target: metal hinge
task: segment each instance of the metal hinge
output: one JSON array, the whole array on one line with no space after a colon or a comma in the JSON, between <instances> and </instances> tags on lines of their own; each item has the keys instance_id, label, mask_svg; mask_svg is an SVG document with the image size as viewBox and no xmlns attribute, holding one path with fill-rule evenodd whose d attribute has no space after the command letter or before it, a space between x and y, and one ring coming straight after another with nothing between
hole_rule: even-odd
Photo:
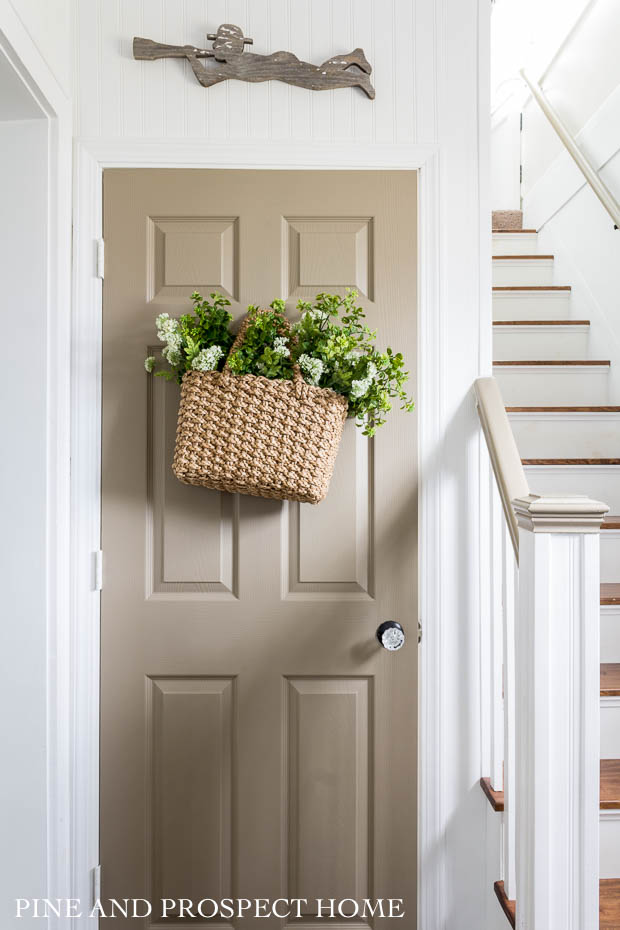
<instances>
[{"instance_id":1,"label":"metal hinge","mask_svg":"<svg viewBox=\"0 0 620 930\"><path fill-rule=\"evenodd\" d=\"M102 550L98 550L93 553L93 591L101 591L103 584L103 554Z\"/></svg>"},{"instance_id":2,"label":"metal hinge","mask_svg":"<svg viewBox=\"0 0 620 930\"><path fill-rule=\"evenodd\" d=\"M91 877L92 877L91 887L92 897L91 910L95 908L97 903L101 898L101 866L100 864L92 869Z\"/></svg>"},{"instance_id":3,"label":"metal hinge","mask_svg":"<svg viewBox=\"0 0 620 930\"><path fill-rule=\"evenodd\" d=\"M521 132L523 129L523 114L524 113L520 112L519 117L519 126Z\"/></svg>"},{"instance_id":4,"label":"metal hinge","mask_svg":"<svg viewBox=\"0 0 620 930\"><path fill-rule=\"evenodd\" d=\"M101 279L104 279L105 261L105 247L104 238L97 239L96 269L96 276Z\"/></svg>"},{"instance_id":5,"label":"metal hinge","mask_svg":"<svg viewBox=\"0 0 620 930\"><path fill-rule=\"evenodd\" d=\"M418 644L420 644L422 640L422 635L423 635L422 631L422 627L421 620L418 620Z\"/></svg>"},{"instance_id":6,"label":"metal hinge","mask_svg":"<svg viewBox=\"0 0 620 930\"><path fill-rule=\"evenodd\" d=\"M520 183L522 183L523 179L523 167L521 164L519 167L519 173Z\"/></svg>"}]
</instances>

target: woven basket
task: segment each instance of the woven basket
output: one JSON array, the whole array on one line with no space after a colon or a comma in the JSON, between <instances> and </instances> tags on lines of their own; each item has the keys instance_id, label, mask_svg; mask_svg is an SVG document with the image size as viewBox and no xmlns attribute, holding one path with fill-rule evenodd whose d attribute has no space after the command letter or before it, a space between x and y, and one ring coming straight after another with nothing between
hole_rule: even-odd
<instances>
[{"instance_id":1,"label":"woven basket","mask_svg":"<svg viewBox=\"0 0 620 930\"><path fill-rule=\"evenodd\" d=\"M183 376L173 468L174 475L184 483L260 497L317 503L324 499L328 490L348 408L347 398L332 391L305 383L298 366L294 366L294 380L280 380L251 375L236 375L228 368L228 359L222 372L189 371ZM228 357L242 344L249 321L247 317L242 324Z\"/></svg>"}]
</instances>

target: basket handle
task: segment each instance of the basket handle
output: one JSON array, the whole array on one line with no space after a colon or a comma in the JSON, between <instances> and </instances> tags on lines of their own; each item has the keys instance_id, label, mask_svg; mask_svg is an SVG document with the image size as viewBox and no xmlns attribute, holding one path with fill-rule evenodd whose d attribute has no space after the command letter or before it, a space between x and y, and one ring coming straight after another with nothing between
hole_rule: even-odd
<instances>
[{"instance_id":1,"label":"basket handle","mask_svg":"<svg viewBox=\"0 0 620 930\"><path fill-rule=\"evenodd\" d=\"M250 316L246 315L241 324L234 341L229 351L223 368L222 373L226 378L234 378L235 376L228 364L229 360L233 354L243 343L245 339L246 332L250 323ZM293 363L293 381L298 385L304 384L302 372L297 362ZM289 337L289 340L292 345L296 345L296 339L291 333L290 321L286 317L282 317L283 327ZM267 313L272 311L265 308L257 310L260 313Z\"/></svg>"}]
</instances>

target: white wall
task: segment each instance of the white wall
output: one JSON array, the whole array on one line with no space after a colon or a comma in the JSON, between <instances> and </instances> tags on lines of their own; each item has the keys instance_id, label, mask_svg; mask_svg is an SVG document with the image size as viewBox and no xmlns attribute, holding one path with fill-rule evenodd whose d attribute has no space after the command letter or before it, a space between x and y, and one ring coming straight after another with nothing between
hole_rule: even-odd
<instances>
[{"instance_id":1,"label":"white wall","mask_svg":"<svg viewBox=\"0 0 620 930\"><path fill-rule=\"evenodd\" d=\"M524 110L523 153L525 224L540 229L540 249L556 255L556 278L558 283L570 283L573 288L574 315L592 320L591 355L612 360L612 400L620 404L620 315L617 298L620 292L619 231L614 231L612 221L566 152L534 101L529 101ZM617 54L617 38L620 33L620 7L615 0L597 0L590 7L577 29L553 62L543 81L544 90L615 197L620 201L620 60Z\"/></svg>"},{"instance_id":2,"label":"white wall","mask_svg":"<svg viewBox=\"0 0 620 930\"><path fill-rule=\"evenodd\" d=\"M471 391L474 379L490 365L490 215L488 141L489 0L238 0L79 0L74 3L75 57L75 114L78 151L90 151L107 164L170 163L270 164L285 158L295 166L409 164L430 158L422 204L424 217L439 209L438 225L423 225L419 236L431 255L440 254L439 288L424 295L434 303L420 338L420 352L441 345L441 387L419 405L422 439L430 435L421 468L432 491L433 513L426 513L420 584L435 593L423 615L422 674L434 696L432 706L421 706L421 727L442 758L437 770L429 770L429 758L421 759L421 784L436 805L427 809L423 800L421 827L434 839L425 864L427 909L421 917L421 930L458 930L479 925L490 895L485 874L485 802L480 791L479 642L480 586L486 583L479 570L479 507L480 432ZM377 95L373 103L353 89L312 93L276 83L264 85L223 84L207 90L197 85L187 66L178 61L136 62L131 57L131 39L136 34L170 43L204 43L206 33L222 22L237 22L253 39L256 53L286 48L313 62L362 45L372 65Z\"/></svg>"},{"instance_id":3,"label":"white wall","mask_svg":"<svg viewBox=\"0 0 620 930\"><path fill-rule=\"evenodd\" d=\"M67 94L70 90L72 66L71 17L71 0L8 0L62 89Z\"/></svg>"},{"instance_id":4,"label":"white wall","mask_svg":"<svg viewBox=\"0 0 620 930\"><path fill-rule=\"evenodd\" d=\"M3 763L0 769L1 866L0 871L0 926L8 928L24 924L14 918L16 897L44 896L47 891L47 581L46 577L47 391L47 294L45 285L47 269L47 121L39 119L20 122L0 122L0 197L3 212L12 218L12 224L0 223L0 279L2 283L2 362L0 366L0 403L4 442L0 463L0 508L3 530L0 539L3 611L0 626L0 686L1 692L0 735Z\"/></svg>"}]
</instances>

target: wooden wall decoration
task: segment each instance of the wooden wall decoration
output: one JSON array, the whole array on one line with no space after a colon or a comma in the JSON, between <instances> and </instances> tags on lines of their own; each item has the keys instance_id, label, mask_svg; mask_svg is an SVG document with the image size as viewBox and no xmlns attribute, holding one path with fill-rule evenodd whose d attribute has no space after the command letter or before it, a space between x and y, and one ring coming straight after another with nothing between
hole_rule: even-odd
<instances>
[{"instance_id":1,"label":"wooden wall decoration","mask_svg":"<svg viewBox=\"0 0 620 930\"><path fill-rule=\"evenodd\" d=\"M188 60L197 79L202 86L207 87L231 79L254 83L275 80L313 90L347 87L360 87L370 99L375 99L375 90L369 79L372 69L361 48L354 49L351 53L333 57L317 66L299 59L291 52L279 51L266 55L244 52L245 45L253 45L253 39L245 37L240 27L230 24L221 24L215 34L208 34L206 38L214 43L212 49L161 44L146 38L134 37L133 44L134 58L138 60L154 60L164 58L182 58Z\"/></svg>"}]
</instances>

